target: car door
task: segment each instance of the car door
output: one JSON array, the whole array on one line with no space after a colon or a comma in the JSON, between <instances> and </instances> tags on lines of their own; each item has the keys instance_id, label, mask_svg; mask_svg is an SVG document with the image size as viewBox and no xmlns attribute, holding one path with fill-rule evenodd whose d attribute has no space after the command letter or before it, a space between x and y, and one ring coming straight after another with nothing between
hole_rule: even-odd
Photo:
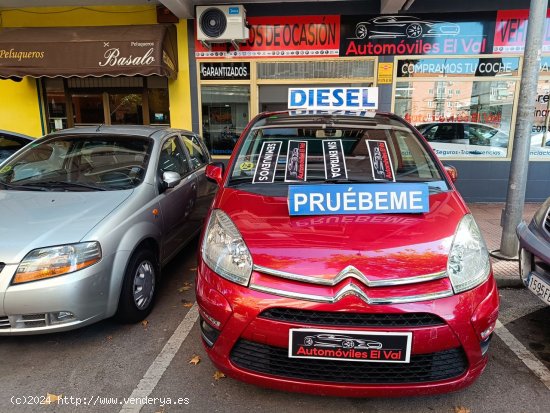
<instances>
[{"instance_id":1,"label":"car door","mask_svg":"<svg viewBox=\"0 0 550 413\"><path fill-rule=\"evenodd\" d=\"M190 159L190 163L197 180L197 203L191 218L192 224L197 231L201 228L204 220L217 189L217 185L207 180L205 173L207 164L211 161L210 156L199 136L191 134L181 136L184 146L188 153Z\"/></svg>"},{"instance_id":2,"label":"car door","mask_svg":"<svg viewBox=\"0 0 550 413\"><path fill-rule=\"evenodd\" d=\"M159 203L163 220L163 261L170 259L189 239L194 226L191 220L192 214L195 207L197 195L197 181L190 165L188 158L178 135L172 135L163 141L159 155L157 170L157 176L159 192ZM164 188L162 177L164 172L177 172L182 179L174 188Z\"/></svg>"}]
</instances>

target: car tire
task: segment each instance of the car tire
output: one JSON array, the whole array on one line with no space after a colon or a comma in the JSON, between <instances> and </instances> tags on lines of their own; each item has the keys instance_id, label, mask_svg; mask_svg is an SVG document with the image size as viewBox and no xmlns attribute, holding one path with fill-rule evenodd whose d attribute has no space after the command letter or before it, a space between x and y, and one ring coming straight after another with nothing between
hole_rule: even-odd
<instances>
[{"instance_id":1,"label":"car tire","mask_svg":"<svg viewBox=\"0 0 550 413\"><path fill-rule=\"evenodd\" d=\"M357 38L360 39L364 39L368 37L368 30L366 25L364 24L361 24L357 25L355 33Z\"/></svg>"},{"instance_id":2,"label":"car tire","mask_svg":"<svg viewBox=\"0 0 550 413\"><path fill-rule=\"evenodd\" d=\"M151 311L154 305L156 294L156 285L159 267L157 258L153 251L142 248L134 252L130 259L126 269L122 286L120 296L117 312L115 315L116 320L123 323L135 323L143 320Z\"/></svg>"},{"instance_id":3,"label":"car tire","mask_svg":"<svg viewBox=\"0 0 550 413\"><path fill-rule=\"evenodd\" d=\"M407 26L406 30L406 34L408 38L417 38L421 36L423 32L422 26L420 24L416 23L412 23Z\"/></svg>"},{"instance_id":4,"label":"car tire","mask_svg":"<svg viewBox=\"0 0 550 413\"><path fill-rule=\"evenodd\" d=\"M310 337L306 337L304 340L304 345L307 346L311 346L315 343L313 343L313 339Z\"/></svg>"}]
</instances>

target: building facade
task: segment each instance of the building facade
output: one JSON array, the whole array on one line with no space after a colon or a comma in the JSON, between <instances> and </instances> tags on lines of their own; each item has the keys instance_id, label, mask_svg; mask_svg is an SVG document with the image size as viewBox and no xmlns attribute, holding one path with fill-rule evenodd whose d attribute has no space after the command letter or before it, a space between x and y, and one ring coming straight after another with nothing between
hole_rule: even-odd
<instances>
[{"instance_id":1,"label":"building facade","mask_svg":"<svg viewBox=\"0 0 550 413\"><path fill-rule=\"evenodd\" d=\"M58 129L88 124L111 123L164 124L193 130L201 134L213 155L227 159L245 125L259 112L286 109L288 88L298 86L378 86L380 110L396 113L420 129L443 162L455 166L460 174L456 185L466 200L471 202L504 201L507 192L528 15L529 0L484 0L459 2L455 5L433 0L416 0L407 12L380 15L380 2L372 1L285 3L245 3L249 33L248 39L238 43L206 44L197 38L198 18L160 24L156 6L21 9L2 12L2 29L66 29L61 38L96 28L90 39L101 42L101 69L81 63L79 71L74 67L33 71L28 59L8 55L17 46L13 39L0 36L0 49L9 59L0 58L0 83L0 104L0 128L38 136ZM545 32L532 135L526 201L541 201L550 194L550 135L550 17ZM152 43L160 47L155 69L147 66L148 52ZM59 44L76 66L81 60L68 42L58 40ZM120 55L107 54L115 40L119 40ZM122 61L120 72L111 72L110 61ZM135 35L138 29L147 33L138 41L124 37ZM131 71L128 62L120 59L131 56L136 63ZM105 37L112 28L115 34L110 39ZM127 34L115 31L117 26Z\"/></svg>"}]
</instances>

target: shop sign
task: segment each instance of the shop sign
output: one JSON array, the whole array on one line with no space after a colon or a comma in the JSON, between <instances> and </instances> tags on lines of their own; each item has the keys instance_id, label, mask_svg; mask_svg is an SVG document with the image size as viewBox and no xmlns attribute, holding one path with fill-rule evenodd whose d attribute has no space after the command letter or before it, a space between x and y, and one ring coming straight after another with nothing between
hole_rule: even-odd
<instances>
[{"instance_id":1,"label":"shop sign","mask_svg":"<svg viewBox=\"0 0 550 413\"><path fill-rule=\"evenodd\" d=\"M250 25L248 42L239 44L238 51L232 47L228 49L228 44L212 44L210 50L198 41L195 42L195 58L230 57L263 58L276 57L323 57L339 55L340 35L340 16L333 15L325 16L286 16L252 17L247 18Z\"/></svg>"},{"instance_id":2,"label":"shop sign","mask_svg":"<svg viewBox=\"0 0 550 413\"><path fill-rule=\"evenodd\" d=\"M340 56L417 55L481 54L492 53L495 13L457 13L452 15L439 15L427 14L411 16L397 15L369 16L341 16L340 39Z\"/></svg>"},{"instance_id":3,"label":"shop sign","mask_svg":"<svg viewBox=\"0 0 550 413\"><path fill-rule=\"evenodd\" d=\"M540 64L540 68L539 70L540 74L546 74L546 75L550 74L550 57L548 56L543 56L541 59Z\"/></svg>"},{"instance_id":4,"label":"shop sign","mask_svg":"<svg viewBox=\"0 0 550 413\"><path fill-rule=\"evenodd\" d=\"M400 60L397 64L397 77L401 78L437 76L458 76L462 75L483 77L506 76L518 75L519 65L519 58L513 57L511 58L442 58L412 59Z\"/></svg>"},{"instance_id":5,"label":"shop sign","mask_svg":"<svg viewBox=\"0 0 550 413\"><path fill-rule=\"evenodd\" d=\"M523 53L526 39L528 22L529 9L523 10L501 10L497 12L493 51L495 53ZM550 12L548 10L543 38L542 51L550 51Z\"/></svg>"},{"instance_id":6,"label":"shop sign","mask_svg":"<svg viewBox=\"0 0 550 413\"><path fill-rule=\"evenodd\" d=\"M200 63L200 80L250 80L250 62L222 62L220 63Z\"/></svg>"},{"instance_id":7,"label":"shop sign","mask_svg":"<svg viewBox=\"0 0 550 413\"><path fill-rule=\"evenodd\" d=\"M378 85L383 84L392 84L393 80L393 62L379 62L378 65L377 79L377 83Z\"/></svg>"}]
</instances>

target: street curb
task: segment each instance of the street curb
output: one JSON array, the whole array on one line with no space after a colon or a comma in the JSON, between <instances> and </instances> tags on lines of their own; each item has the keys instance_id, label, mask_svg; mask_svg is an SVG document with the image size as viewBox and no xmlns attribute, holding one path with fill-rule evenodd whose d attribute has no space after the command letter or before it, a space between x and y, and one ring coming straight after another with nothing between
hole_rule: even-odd
<instances>
[{"instance_id":1,"label":"street curb","mask_svg":"<svg viewBox=\"0 0 550 413\"><path fill-rule=\"evenodd\" d=\"M498 288L525 288L524 284L523 283L518 275L517 277L501 277L495 276L496 283Z\"/></svg>"}]
</instances>

